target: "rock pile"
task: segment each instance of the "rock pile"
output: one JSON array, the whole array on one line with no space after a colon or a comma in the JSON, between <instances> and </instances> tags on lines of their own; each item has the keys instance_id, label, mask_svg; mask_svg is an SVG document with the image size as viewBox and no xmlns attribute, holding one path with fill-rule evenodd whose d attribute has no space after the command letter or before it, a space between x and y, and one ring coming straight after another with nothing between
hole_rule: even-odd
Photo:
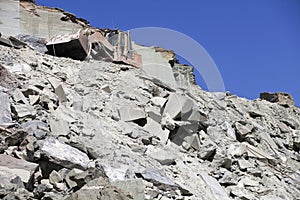
<instances>
[{"instance_id":1,"label":"rock pile","mask_svg":"<svg viewBox=\"0 0 300 200\"><path fill-rule=\"evenodd\" d=\"M262 95L260 99L252 101L228 93L203 91L190 80L183 82L175 79L170 62L175 57L163 55L166 51L145 47L137 51L146 57L142 64L148 63L148 59L158 60L162 64L167 75L163 76L153 74L149 71L127 65L94 60L79 61L68 58L50 56L27 46L18 49L13 46L0 46L0 199L38 199L49 200L67 199L71 200L88 199L158 199L162 200L175 199L300 199L300 109L293 104L289 95L277 94L279 101L268 95ZM180 74L180 70L175 69L176 75ZM159 65L152 65L159 70ZM191 78L190 74L182 76Z\"/></svg>"}]
</instances>

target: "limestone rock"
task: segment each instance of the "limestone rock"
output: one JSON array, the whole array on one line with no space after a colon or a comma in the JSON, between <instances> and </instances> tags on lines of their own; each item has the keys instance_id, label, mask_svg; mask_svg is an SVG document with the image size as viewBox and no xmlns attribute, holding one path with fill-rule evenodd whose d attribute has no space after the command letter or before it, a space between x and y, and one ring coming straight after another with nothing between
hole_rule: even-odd
<instances>
[{"instance_id":1,"label":"limestone rock","mask_svg":"<svg viewBox=\"0 0 300 200\"><path fill-rule=\"evenodd\" d=\"M33 178L34 173L38 168L38 164L28 162L23 160L17 159L7 155L1 154L0 155L0 172L6 174L6 173L11 174L13 174L17 176L25 183L25 187L30 190L34 189L33 188L33 184L34 176Z\"/></svg>"},{"instance_id":2,"label":"limestone rock","mask_svg":"<svg viewBox=\"0 0 300 200\"><path fill-rule=\"evenodd\" d=\"M51 137L47 137L44 141L40 143L40 150L42 154L52 162L65 167L68 168L72 168L87 169L87 168L89 164L89 159L87 155L80 151L68 145L63 143L56 139Z\"/></svg>"},{"instance_id":3,"label":"limestone rock","mask_svg":"<svg viewBox=\"0 0 300 200\"><path fill-rule=\"evenodd\" d=\"M8 123L12 122L10 106L9 97L6 93L0 92L0 100L1 104L0 109L0 124L4 123Z\"/></svg>"}]
</instances>

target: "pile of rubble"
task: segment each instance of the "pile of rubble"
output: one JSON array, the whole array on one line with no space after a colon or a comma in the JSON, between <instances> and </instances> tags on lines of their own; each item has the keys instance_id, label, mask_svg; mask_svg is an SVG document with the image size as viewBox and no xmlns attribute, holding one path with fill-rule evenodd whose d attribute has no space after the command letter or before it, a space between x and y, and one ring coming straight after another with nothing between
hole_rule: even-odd
<instances>
[{"instance_id":1,"label":"pile of rubble","mask_svg":"<svg viewBox=\"0 0 300 200\"><path fill-rule=\"evenodd\" d=\"M284 93L262 93L259 99L249 100L228 93L203 91L195 84L189 69L176 63L174 53L160 48L138 46L131 43L130 34L119 31L110 31L106 33L89 29L84 29L63 39L61 36L53 38L44 43L44 38L24 34L13 37L0 37L0 199L41 199L45 200L78 199L179 199L300 199L300 108L296 107L291 96ZM140 66L126 62L129 54L139 55ZM81 58L72 51L78 48L80 53L85 52ZM70 42L74 42L73 49L66 54L65 47L70 49ZM125 39L128 45L117 45ZM163 75L150 69L163 70ZM84 48L83 41L87 41L88 48Z\"/></svg>"}]
</instances>

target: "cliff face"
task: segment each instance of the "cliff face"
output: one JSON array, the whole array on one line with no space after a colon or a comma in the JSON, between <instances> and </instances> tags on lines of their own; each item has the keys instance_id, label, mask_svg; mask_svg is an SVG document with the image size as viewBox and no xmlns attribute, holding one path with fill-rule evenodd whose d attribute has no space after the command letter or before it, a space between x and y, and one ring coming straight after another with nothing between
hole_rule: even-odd
<instances>
[{"instance_id":1,"label":"cliff face","mask_svg":"<svg viewBox=\"0 0 300 200\"><path fill-rule=\"evenodd\" d=\"M300 181L300 109L293 105L292 97L281 93L275 94L262 94L261 98L253 101L225 93L213 93L204 91L195 84L189 67L179 65L175 62L174 53L161 49L134 45L134 50L142 56L142 67L138 68L120 63L99 61L92 59L81 61L45 54L46 48L40 37L49 37L44 32L30 33L24 42L12 43L5 34L1 37L0 54L0 187L0 198L6 199L129 199L300 199ZM37 21L48 15L51 9L43 7L43 11L36 10ZM69 26L63 25L56 34L64 33L73 30L72 26L78 26L77 22ZM46 27L53 26L52 21L61 20L60 14L57 19L48 21Z\"/></svg>"}]
</instances>

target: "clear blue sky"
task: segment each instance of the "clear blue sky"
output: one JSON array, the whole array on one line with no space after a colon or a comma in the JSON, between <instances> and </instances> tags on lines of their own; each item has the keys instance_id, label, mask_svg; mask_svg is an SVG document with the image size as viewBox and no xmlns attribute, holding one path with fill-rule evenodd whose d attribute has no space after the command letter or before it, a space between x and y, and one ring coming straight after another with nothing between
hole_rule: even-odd
<instances>
[{"instance_id":1,"label":"clear blue sky","mask_svg":"<svg viewBox=\"0 0 300 200\"><path fill-rule=\"evenodd\" d=\"M64 0L37 0L38 4L54 7L58 7L75 14L90 21L91 25L101 28L116 28L127 30L142 27L162 27L172 29L183 33L193 38L203 46L216 63L223 78L226 90L239 96L254 99L258 97L260 92L267 91L273 92L282 91L292 94L298 106L300 106L300 0L294 0L210 0L204 0L178 1L174 0L152 1L140 1L135 0L125 1L116 0L111 1L88 0L80 2ZM201 77L197 76L197 81L202 88L206 88Z\"/></svg>"}]
</instances>

